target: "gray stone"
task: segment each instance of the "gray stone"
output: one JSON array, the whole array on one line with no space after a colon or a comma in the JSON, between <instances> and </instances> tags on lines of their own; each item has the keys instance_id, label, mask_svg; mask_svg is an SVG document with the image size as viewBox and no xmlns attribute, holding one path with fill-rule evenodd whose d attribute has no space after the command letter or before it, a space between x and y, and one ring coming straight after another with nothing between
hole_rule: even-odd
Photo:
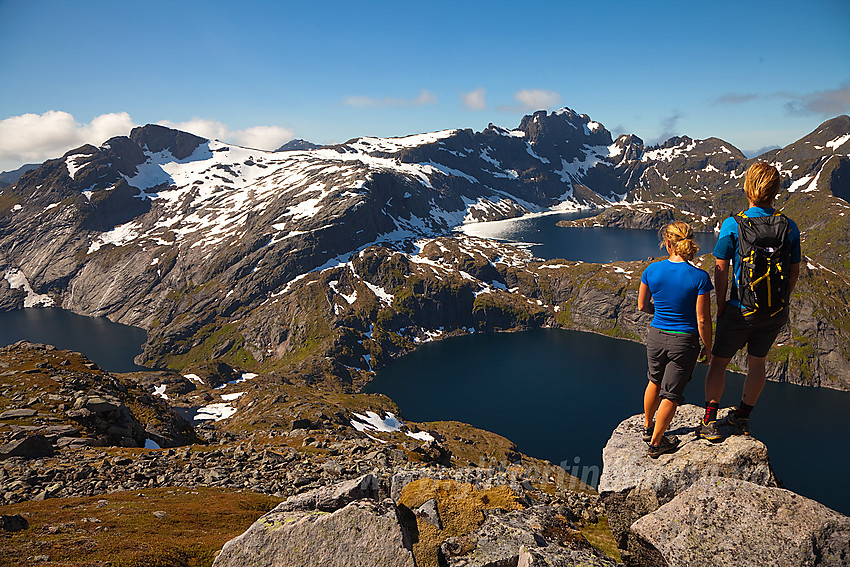
<instances>
[{"instance_id":1,"label":"gray stone","mask_svg":"<svg viewBox=\"0 0 850 567\"><path fill-rule=\"evenodd\" d=\"M438 529L442 530L442 525L437 506L437 501L432 498L425 502L413 512L416 516L426 521Z\"/></svg>"},{"instance_id":2,"label":"gray stone","mask_svg":"<svg viewBox=\"0 0 850 567\"><path fill-rule=\"evenodd\" d=\"M35 417L38 413L37 410L31 409L12 409L0 413L0 420L22 419L31 417Z\"/></svg>"},{"instance_id":3,"label":"gray stone","mask_svg":"<svg viewBox=\"0 0 850 567\"><path fill-rule=\"evenodd\" d=\"M0 459L5 459L11 457L38 458L52 456L54 452L53 447L49 441L42 435L36 434L12 441L0 447Z\"/></svg>"},{"instance_id":4,"label":"gray stone","mask_svg":"<svg viewBox=\"0 0 850 567\"><path fill-rule=\"evenodd\" d=\"M603 450L603 471L597 488L618 546L623 550L627 549L629 528L634 521L668 502L703 477L718 476L741 479L765 486L778 486L770 464L766 445L750 436L734 435L714 444L696 437L696 428L703 415L704 409L693 405L684 405L679 407L667 433L679 436L681 444L677 451L654 459L648 457L646 443L642 441L643 414L635 415L619 424Z\"/></svg>"},{"instance_id":5,"label":"gray stone","mask_svg":"<svg viewBox=\"0 0 850 567\"><path fill-rule=\"evenodd\" d=\"M353 501L365 498L379 499L379 484L377 478L370 473L357 478L329 486L316 488L290 498L276 507L275 511L302 511L316 510L331 512L339 509Z\"/></svg>"},{"instance_id":6,"label":"gray stone","mask_svg":"<svg viewBox=\"0 0 850 567\"><path fill-rule=\"evenodd\" d=\"M381 502L370 500L355 501L332 513L317 511L280 511L276 509L263 516L244 533L226 543L213 565L217 567L257 567L319 565L326 567L373 567L377 565L398 567L415 566L410 535L403 526L394 503L388 499Z\"/></svg>"},{"instance_id":7,"label":"gray stone","mask_svg":"<svg viewBox=\"0 0 850 567\"><path fill-rule=\"evenodd\" d=\"M116 410L120 408L122 404L118 400L113 400L98 396L86 399L84 408L94 413L103 413Z\"/></svg>"},{"instance_id":8,"label":"gray stone","mask_svg":"<svg viewBox=\"0 0 850 567\"><path fill-rule=\"evenodd\" d=\"M783 489L763 486L736 479L709 477L700 479L689 488L654 512L636 521L631 528L632 536L631 560L635 565L681 567L696 565L708 567L734 565L738 567L791 566L845 566L850 564L850 518L817 502Z\"/></svg>"}]
</instances>

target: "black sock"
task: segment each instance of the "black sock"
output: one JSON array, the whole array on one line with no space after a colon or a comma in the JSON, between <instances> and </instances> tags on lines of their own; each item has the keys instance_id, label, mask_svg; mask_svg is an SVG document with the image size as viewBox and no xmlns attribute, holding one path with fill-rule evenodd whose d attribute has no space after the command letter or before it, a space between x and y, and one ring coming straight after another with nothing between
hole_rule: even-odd
<instances>
[{"instance_id":1,"label":"black sock","mask_svg":"<svg viewBox=\"0 0 850 567\"><path fill-rule=\"evenodd\" d=\"M715 421L719 407L719 402L714 402L706 401L706 411L703 423L707 424L711 421Z\"/></svg>"},{"instance_id":2,"label":"black sock","mask_svg":"<svg viewBox=\"0 0 850 567\"><path fill-rule=\"evenodd\" d=\"M717 410L720 406L720 402L705 402L705 417L701 419L703 423L708 423L717 420Z\"/></svg>"},{"instance_id":3,"label":"black sock","mask_svg":"<svg viewBox=\"0 0 850 567\"><path fill-rule=\"evenodd\" d=\"M748 419L752 410L754 406L744 403L742 400L739 406L735 413L736 418L741 418Z\"/></svg>"}]
</instances>

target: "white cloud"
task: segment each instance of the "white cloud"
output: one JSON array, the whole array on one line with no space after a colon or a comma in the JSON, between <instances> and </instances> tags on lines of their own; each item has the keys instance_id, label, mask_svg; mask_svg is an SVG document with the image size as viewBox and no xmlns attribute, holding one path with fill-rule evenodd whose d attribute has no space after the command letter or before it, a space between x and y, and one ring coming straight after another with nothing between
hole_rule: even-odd
<instances>
[{"instance_id":1,"label":"white cloud","mask_svg":"<svg viewBox=\"0 0 850 567\"><path fill-rule=\"evenodd\" d=\"M293 138L294 134L292 130L278 126L257 126L239 130L230 130L226 124L214 120L198 118L194 118L188 121L182 122L160 121L159 124L165 126L195 134L210 139L215 139L256 149L267 150L274 150Z\"/></svg>"},{"instance_id":2,"label":"white cloud","mask_svg":"<svg viewBox=\"0 0 850 567\"><path fill-rule=\"evenodd\" d=\"M127 112L108 113L97 116L87 123L80 123L68 112L51 110L40 115L29 113L0 120L0 171L14 170L25 163L39 163L62 155L69 150L85 144L100 145L111 137L129 134L132 128L137 125ZM185 122L163 121L159 124L209 138L263 150L275 150L293 137L293 131L279 126L257 126L239 130L232 130L225 124L214 120L195 118Z\"/></svg>"},{"instance_id":3,"label":"white cloud","mask_svg":"<svg viewBox=\"0 0 850 567\"><path fill-rule=\"evenodd\" d=\"M472 110L482 110L486 108L486 101L485 96L486 92L484 88L480 87L470 92L461 94L461 99L466 107Z\"/></svg>"},{"instance_id":4,"label":"white cloud","mask_svg":"<svg viewBox=\"0 0 850 567\"><path fill-rule=\"evenodd\" d=\"M365 96L348 96L343 101L344 105L360 108L371 108L392 106L397 107L423 106L436 104L437 100L436 96L428 90L422 89L419 96L413 99L396 98L390 97L376 98Z\"/></svg>"},{"instance_id":5,"label":"white cloud","mask_svg":"<svg viewBox=\"0 0 850 567\"><path fill-rule=\"evenodd\" d=\"M225 141L229 134L229 131L226 125L217 121L206 119L195 118L182 122L176 122L165 120L157 122L160 125L187 132L209 139L216 139Z\"/></svg>"},{"instance_id":6,"label":"white cloud","mask_svg":"<svg viewBox=\"0 0 850 567\"><path fill-rule=\"evenodd\" d=\"M255 126L234 133L235 139L239 145L243 145L252 148L270 150L276 149L294 137L294 132L286 128L278 126Z\"/></svg>"},{"instance_id":7,"label":"white cloud","mask_svg":"<svg viewBox=\"0 0 850 567\"><path fill-rule=\"evenodd\" d=\"M520 103L525 110L540 110L552 108L560 104L561 99L561 95L555 91L538 89L523 89L514 94L514 98Z\"/></svg>"},{"instance_id":8,"label":"white cloud","mask_svg":"<svg viewBox=\"0 0 850 567\"><path fill-rule=\"evenodd\" d=\"M168 120L163 120L158 124L214 140L218 140L261 150L275 150L293 138L294 132L282 126L254 126L240 130L232 130L225 124L216 120L211 120L204 118L194 118L185 122L172 122Z\"/></svg>"},{"instance_id":9,"label":"white cloud","mask_svg":"<svg viewBox=\"0 0 850 567\"><path fill-rule=\"evenodd\" d=\"M0 170L8 170L15 169L24 163L36 163L60 156L69 150L87 143L97 145L114 136L128 134L135 124L127 112L101 114L87 123L78 123L69 112L50 110L40 115L31 113L10 117L0 121Z\"/></svg>"}]
</instances>

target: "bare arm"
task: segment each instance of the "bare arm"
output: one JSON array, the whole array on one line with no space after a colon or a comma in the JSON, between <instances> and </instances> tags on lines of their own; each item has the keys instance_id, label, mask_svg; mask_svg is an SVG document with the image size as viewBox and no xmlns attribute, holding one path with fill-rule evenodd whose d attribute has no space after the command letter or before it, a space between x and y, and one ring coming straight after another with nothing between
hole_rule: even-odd
<instances>
[{"instance_id":1,"label":"bare arm","mask_svg":"<svg viewBox=\"0 0 850 567\"><path fill-rule=\"evenodd\" d=\"M654 314L654 304L650 301L651 293L648 287L645 283L641 282L639 289L638 302L638 309L642 312L650 314Z\"/></svg>"},{"instance_id":2,"label":"bare arm","mask_svg":"<svg viewBox=\"0 0 850 567\"><path fill-rule=\"evenodd\" d=\"M711 305L710 293L697 295L696 308L696 314L698 326L698 331L703 344L699 359L706 364L710 361L712 344L712 338Z\"/></svg>"},{"instance_id":3,"label":"bare arm","mask_svg":"<svg viewBox=\"0 0 850 567\"><path fill-rule=\"evenodd\" d=\"M729 275L729 260L716 259L716 263L714 273L714 282L717 305L717 316L719 317L724 311L726 306Z\"/></svg>"},{"instance_id":4,"label":"bare arm","mask_svg":"<svg viewBox=\"0 0 850 567\"><path fill-rule=\"evenodd\" d=\"M794 263L796 264L791 264L789 278L790 276L790 287L789 296L791 292L792 293L795 288L799 276L800 270L800 263Z\"/></svg>"}]
</instances>

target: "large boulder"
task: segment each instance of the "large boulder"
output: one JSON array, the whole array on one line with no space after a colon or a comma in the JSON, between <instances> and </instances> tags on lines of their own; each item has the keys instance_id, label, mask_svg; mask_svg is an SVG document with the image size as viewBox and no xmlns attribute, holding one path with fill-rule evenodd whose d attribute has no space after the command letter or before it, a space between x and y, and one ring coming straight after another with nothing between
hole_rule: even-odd
<instances>
[{"instance_id":1,"label":"large boulder","mask_svg":"<svg viewBox=\"0 0 850 567\"><path fill-rule=\"evenodd\" d=\"M618 548L628 550L629 527L638 519L670 501L700 479L707 477L722 477L738 479L765 486L776 487L777 482L770 464L766 445L750 436L731 435L722 442L714 444L696 437L696 429L703 415L703 409L693 405L684 405L679 407L668 432L679 437L681 444L677 451L652 460L647 454L647 444L642 440L643 414L635 415L619 424L603 450L603 470L598 487L600 498L604 505Z\"/></svg>"},{"instance_id":2,"label":"large boulder","mask_svg":"<svg viewBox=\"0 0 850 567\"><path fill-rule=\"evenodd\" d=\"M54 450L52 444L41 434L22 436L5 444L0 447L0 460L6 459L11 457L34 458L48 457L54 455Z\"/></svg>"},{"instance_id":3,"label":"large boulder","mask_svg":"<svg viewBox=\"0 0 850 567\"><path fill-rule=\"evenodd\" d=\"M216 567L244 567L317 565L332 567L387 565L415 566L412 550L413 537L395 504L389 499L378 501L380 483L371 473L358 478L319 488L291 497L263 516L244 533L226 543L214 563Z\"/></svg>"},{"instance_id":4,"label":"large boulder","mask_svg":"<svg viewBox=\"0 0 850 567\"><path fill-rule=\"evenodd\" d=\"M631 563L644 566L686 567L691 565L753 567L776 566L842 566L850 564L850 518L814 501L783 489L767 487L731 478L708 477L699 479L689 488L655 511L636 521L631 527L632 538Z\"/></svg>"},{"instance_id":5,"label":"large boulder","mask_svg":"<svg viewBox=\"0 0 850 567\"><path fill-rule=\"evenodd\" d=\"M381 502L365 499L355 501L332 513L316 510L282 511L275 509L263 516L241 535L225 544L220 554L213 563L215 567L274 567L315 565L325 567L372 567L382 565L398 567L415 567L410 534L403 526L396 505L389 498Z\"/></svg>"}]
</instances>

